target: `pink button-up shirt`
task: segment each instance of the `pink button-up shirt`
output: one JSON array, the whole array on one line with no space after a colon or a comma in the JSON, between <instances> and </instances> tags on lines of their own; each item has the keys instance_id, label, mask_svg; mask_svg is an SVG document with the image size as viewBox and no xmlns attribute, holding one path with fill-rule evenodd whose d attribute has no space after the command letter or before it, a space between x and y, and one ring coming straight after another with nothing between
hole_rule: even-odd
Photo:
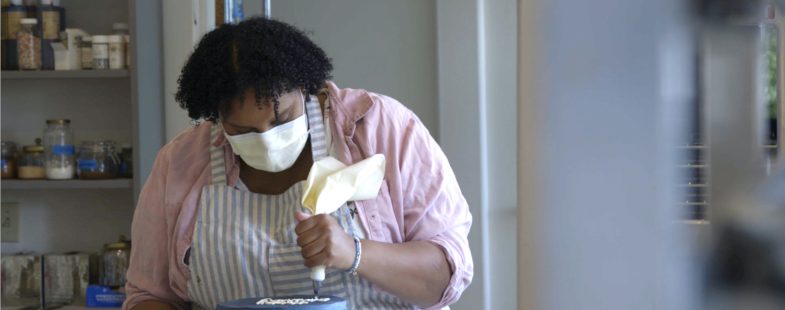
<instances>
[{"instance_id":1,"label":"pink button-up shirt","mask_svg":"<svg viewBox=\"0 0 785 310\"><path fill-rule=\"evenodd\" d=\"M386 158L385 180L376 199L356 202L359 217L368 239L392 243L401 243L414 240L427 240L440 247L444 252L452 271L451 279L439 303L431 308L439 308L455 302L470 283L473 275L473 263L467 239L472 220L467 204L445 155L418 118L409 110L392 98L362 90L337 88L335 84L328 82L330 100L329 129L332 133L332 155L346 164L354 163L378 153L384 154ZM239 165L230 147L222 134L216 141L210 141L211 123L207 122L199 126L188 129L163 147L156 158L152 172L140 195L132 226L132 251L126 286L127 299L122 309L128 309L145 300L157 300L167 302L182 309L189 300L187 286L190 275L184 256L190 247L202 188L211 183L209 143L224 147L229 185L234 187L239 177Z\"/></svg>"}]
</instances>

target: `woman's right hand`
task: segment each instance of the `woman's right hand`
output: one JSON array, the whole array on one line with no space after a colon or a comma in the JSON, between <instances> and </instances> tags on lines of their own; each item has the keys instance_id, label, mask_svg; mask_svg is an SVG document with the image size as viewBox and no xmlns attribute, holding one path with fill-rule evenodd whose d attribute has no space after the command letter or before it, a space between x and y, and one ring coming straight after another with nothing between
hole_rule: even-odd
<instances>
[{"instance_id":1,"label":"woman's right hand","mask_svg":"<svg viewBox=\"0 0 785 310\"><path fill-rule=\"evenodd\" d=\"M331 216L326 214L322 214L313 216L309 214L301 212L296 212L295 217L299 222L295 229L296 234L298 235L297 242L302 249L302 255L305 260L306 267L323 266L345 270L351 268L354 261L356 252L354 239L348 234L344 230L336 220Z\"/></svg>"}]
</instances>

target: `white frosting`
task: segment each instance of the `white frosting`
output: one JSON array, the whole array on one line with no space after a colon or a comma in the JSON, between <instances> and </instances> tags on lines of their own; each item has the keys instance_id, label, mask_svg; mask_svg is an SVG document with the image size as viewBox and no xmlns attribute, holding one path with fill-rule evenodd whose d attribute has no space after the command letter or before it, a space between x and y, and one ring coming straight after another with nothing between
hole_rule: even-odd
<instances>
[{"instance_id":1,"label":"white frosting","mask_svg":"<svg viewBox=\"0 0 785 310\"><path fill-rule=\"evenodd\" d=\"M283 299L279 299L265 298L260 300L255 304L260 305L304 305L309 304L315 302L328 302L331 298L320 298L317 297L313 298L303 298Z\"/></svg>"}]
</instances>

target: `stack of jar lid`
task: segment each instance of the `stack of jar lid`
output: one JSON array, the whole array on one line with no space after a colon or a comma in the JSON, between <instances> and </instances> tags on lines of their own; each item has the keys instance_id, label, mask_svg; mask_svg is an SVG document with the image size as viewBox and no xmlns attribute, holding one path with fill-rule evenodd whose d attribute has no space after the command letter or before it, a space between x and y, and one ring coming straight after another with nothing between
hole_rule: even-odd
<instances>
[{"instance_id":1,"label":"stack of jar lid","mask_svg":"<svg viewBox=\"0 0 785 310\"><path fill-rule=\"evenodd\" d=\"M122 153L118 155L116 143L109 140L85 141L80 146L78 156L75 149L73 134L70 128L70 119L53 119L47 121L47 127L44 133L44 140L36 139L35 144L24 146L22 155L18 156L16 144L12 142L2 141L2 178L66 180L76 177L83 179L108 179L122 177L131 177L132 164L131 159L132 149L128 146L123 148Z\"/></svg>"}]
</instances>

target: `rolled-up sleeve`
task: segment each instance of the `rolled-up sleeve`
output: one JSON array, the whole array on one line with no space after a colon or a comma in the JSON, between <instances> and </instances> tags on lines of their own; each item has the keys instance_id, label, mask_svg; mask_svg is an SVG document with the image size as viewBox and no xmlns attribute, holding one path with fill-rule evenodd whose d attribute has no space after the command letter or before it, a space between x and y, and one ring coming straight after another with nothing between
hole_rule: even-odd
<instances>
[{"instance_id":1,"label":"rolled-up sleeve","mask_svg":"<svg viewBox=\"0 0 785 310\"><path fill-rule=\"evenodd\" d=\"M186 302L174 292L171 287L169 273L169 247L172 234L171 225L167 225L165 198L166 172L168 168L167 148L163 148L159 153L156 159L151 173L140 194L139 199L134 215L132 226L132 248L129 268L127 272L127 282L125 288L127 297L122 309L131 309L143 301L153 300L168 303L179 309L186 309Z\"/></svg>"},{"instance_id":2,"label":"rolled-up sleeve","mask_svg":"<svg viewBox=\"0 0 785 310\"><path fill-rule=\"evenodd\" d=\"M467 238L472 222L472 217L467 203L460 189L455 176L444 153L425 127L413 113L409 113L404 119L404 135L398 160L403 193L405 240L427 240L442 249L453 273L440 301L428 309L436 309L455 303L471 282L473 275L473 262Z\"/></svg>"}]
</instances>

